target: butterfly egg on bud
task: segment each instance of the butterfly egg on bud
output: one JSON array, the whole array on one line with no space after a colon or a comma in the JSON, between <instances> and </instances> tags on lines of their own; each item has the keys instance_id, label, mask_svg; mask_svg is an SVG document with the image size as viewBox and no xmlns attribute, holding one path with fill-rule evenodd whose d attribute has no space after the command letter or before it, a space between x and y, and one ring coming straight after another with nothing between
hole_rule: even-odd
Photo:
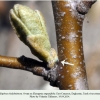
<instances>
[{"instance_id":1,"label":"butterfly egg on bud","mask_svg":"<svg viewBox=\"0 0 100 100\"><path fill-rule=\"evenodd\" d=\"M58 61L58 57L56 52L55 49L51 48L50 52L50 56L48 58L48 65L51 69L54 65L55 67L55 65Z\"/></svg>"},{"instance_id":2,"label":"butterfly egg on bud","mask_svg":"<svg viewBox=\"0 0 100 100\"><path fill-rule=\"evenodd\" d=\"M48 63L48 67L50 68L54 67L55 63L58 61L58 57L56 52L55 50L51 48L51 46L48 35L46 28L44 19L41 13L37 10L34 11L27 7L19 4L15 4L17 5L14 5L14 8L10 10L10 21L12 26L16 32L21 41L24 43L30 48L31 52L41 60Z\"/></svg>"}]
</instances>

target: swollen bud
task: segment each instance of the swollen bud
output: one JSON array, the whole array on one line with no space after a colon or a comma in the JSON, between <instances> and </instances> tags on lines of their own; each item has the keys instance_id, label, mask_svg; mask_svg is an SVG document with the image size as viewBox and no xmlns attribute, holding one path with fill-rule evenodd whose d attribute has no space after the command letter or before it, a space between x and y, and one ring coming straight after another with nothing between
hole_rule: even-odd
<instances>
[{"instance_id":1,"label":"swollen bud","mask_svg":"<svg viewBox=\"0 0 100 100\"><path fill-rule=\"evenodd\" d=\"M32 53L40 59L43 60L43 61L48 63L48 67L50 68L54 67L55 63L58 61L58 57L56 51L52 48L51 47L51 46L48 35L46 29L45 23L43 18L40 12L37 10L34 11L29 8L28 7L17 4L16 4L13 9L10 10L10 19L12 27L13 27L21 41L25 43L30 49Z\"/></svg>"}]
</instances>

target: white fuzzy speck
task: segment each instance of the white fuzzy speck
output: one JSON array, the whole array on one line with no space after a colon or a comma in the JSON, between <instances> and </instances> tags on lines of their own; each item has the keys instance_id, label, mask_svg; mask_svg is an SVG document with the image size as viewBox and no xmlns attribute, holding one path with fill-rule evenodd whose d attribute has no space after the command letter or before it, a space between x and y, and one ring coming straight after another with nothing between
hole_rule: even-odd
<instances>
[{"instance_id":1,"label":"white fuzzy speck","mask_svg":"<svg viewBox=\"0 0 100 100\"><path fill-rule=\"evenodd\" d=\"M72 87L71 83L69 86L68 84L68 87Z\"/></svg>"},{"instance_id":2,"label":"white fuzzy speck","mask_svg":"<svg viewBox=\"0 0 100 100\"><path fill-rule=\"evenodd\" d=\"M65 39L64 35L63 37L62 35L62 39Z\"/></svg>"},{"instance_id":3,"label":"white fuzzy speck","mask_svg":"<svg viewBox=\"0 0 100 100\"><path fill-rule=\"evenodd\" d=\"M80 71L80 67L79 65L76 69L78 72Z\"/></svg>"},{"instance_id":4,"label":"white fuzzy speck","mask_svg":"<svg viewBox=\"0 0 100 100\"><path fill-rule=\"evenodd\" d=\"M64 78L64 76L64 75L60 77L63 78Z\"/></svg>"},{"instance_id":5,"label":"white fuzzy speck","mask_svg":"<svg viewBox=\"0 0 100 100\"><path fill-rule=\"evenodd\" d=\"M61 74L58 75L61 76Z\"/></svg>"},{"instance_id":6,"label":"white fuzzy speck","mask_svg":"<svg viewBox=\"0 0 100 100\"><path fill-rule=\"evenodd\" d=\"M81 33L83 31L78 30L78 33Z\"/></svg>"},{"instance_id":7,"label":"white fuzzy speck","mask_svg":"<svg viewBox=\"0 0 100 100\"><path fill-rule=\"evenodd\" d=\"M60 13L62 17L63 16L67 13L65 12L62 12Z\"/></svg>"},{"instance_id":8,"label":"white fuzzy speck","mask_svg":"<svg viewBox=\"0 0 100 100\"><path fill-rule=\"evenodd\" d=\"M61 34L60 34L57 36L61 37Z\"/></svg>"},{"instance_id":9,"label":"white fuzzy speck","mask_svg":"<svg viewBox=\"0 0 100 100\"><path fill-rule=\"evenodd\" d=\"M63 50L66 48L62 47Z\"/></svg>"},{"instance_id":10,"label":"white fuzzy speck","mask_svg":"<svg viewBox=\"0 0 100 100\"><path fill-rule=\"evenodd\" d=\"M83 46L80 47L83 48Z\"/></svg>"},{"instance_id":11,"label":"white fuzzy speck","mask_svg":"<svg viewBox=\"0 0 100 100\"><path fill-rule=\"evenodd\" d=\"M77 22L77 24L80 24L80 22Z\"/></svg>"},{"instance_id":12,"label":"white fuzzy speck","mask_svg":"<svg viewBox=\"0 0 100 100\"><path fill-rule=\"evenodd\" d=\"M78 37L78 35L74 36L77 37Z\"/></svg>"},{"instance_id":13,"label":"white fuzzy speck","mask_svg":"<svg viewBox=\"0 0 100 100\"><path fill-rule=\"evenodd\" d=\"M63 67L60 67L60 69L63 69Z\"/></svg>"},{"instance_id":14,"label":"white fuzzy speck","mask_svg":"<svg viewBox=\"0 0 100 100\"><path fill-rule=\"evenodd\" d=\"M79 63L82 64L82 62Z\"/></svg>"},{"instance_id":15,"label":"white fuzzy speck","mask_svg":"<svg viewBox=\"0 0 100 100\"><path fill-rule=\"evenodd\" d=\"M75 27L70 28L73 30L74 28Z\"/></svg>"},{"instance_id":16,"label":"white fuzzy speck","mask_svg":"<svg viewBox=\"0 0 100 100\"><path fill-rule=\"evenodd\" d=\"M75 83L75 87L76 89L74 90L87 90L87 84L86 79L85 79L81 77L77 79Z\"/></svg>"},{"instance_id":17,"label":"white fuzzy speck","mask_svg":"<svg viewBox=\"0 0 100 100\"><path fill-rule=\"evenodd\" d=\"M77 36L75 32L71 32L71 33L68 34L70 35L66 35L66 39L70 41L71 42L75 42L76 40L76 36Z\"/></svg>"},{"instance_id":18,"label":"white fuzzy speck","mask_svg":"<svg viewBox=\"0 0 100 100\"><path fill-rule=\"evenodd\" d=\"M77 55L73 55L72 58L77 58Z\"/></svg>"},{"instance_id":19,"label":"white fuzzy speck","mask_svg":"<svg viewBox=\"0 0 100 100\"><path fill-rule=\"evenodd\" d=\"M68 11L72 12L74 10L71 9Z\"/></svg>"}]
</instances>

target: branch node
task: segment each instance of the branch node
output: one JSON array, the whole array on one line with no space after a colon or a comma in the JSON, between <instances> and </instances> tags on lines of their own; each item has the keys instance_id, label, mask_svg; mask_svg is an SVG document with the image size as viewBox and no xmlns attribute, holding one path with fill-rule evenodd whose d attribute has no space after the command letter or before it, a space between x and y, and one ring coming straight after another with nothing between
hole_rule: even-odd
<instances>
[{"instance_id":1,"label":"branch node","mask_svg":"<svg viewBox=\"0 0 100 100\"><path fill-rule=\"evenodd\" d=\"M91 7L97 0L84 1L82 0L77 6L76 8L79 13L83 15L85 15L87 12L88 14L88 12Z\"/></svg>"},{"instance_id":2,"label":"branch node","mask_svg":"<svg viewBox=\"0 0 100 100\"><path fill-rule=\"evenodd\" d=\"M45 80L49 81L51 86L57 87L57 83L58 73L57 68L58 70L58 64L57 63L59 62L57 62L54 67L47 71L47 74L45 78L44 76L44 80Z\"/></svg>"}]
</instances>

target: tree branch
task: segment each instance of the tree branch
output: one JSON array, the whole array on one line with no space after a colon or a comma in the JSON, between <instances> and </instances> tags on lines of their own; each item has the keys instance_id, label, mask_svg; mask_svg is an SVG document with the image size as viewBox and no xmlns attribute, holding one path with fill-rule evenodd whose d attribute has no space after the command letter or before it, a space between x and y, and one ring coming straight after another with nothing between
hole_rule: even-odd
<instances>
[{"instance_id":1,"label":"tree branch","mask_svg":"<svg viewBox=\"0 0 100 100\"><path fill-rule=\"evenodd\" d=\"M56 68L57 70L57 65L55 65L52 69L48 69L47 67L47 63L43 62L40 62L36 60L29 58L28 58L24 56L18 57L20 58L12 57L0 56L0 67L4 67L8 68L17 69L23 70L31 72L36 75L41 76L46 80L49 81L52 86L56 86L55 82L57 77L56 71L57 73Z\"/></svg>"},{"instance_id":2,"label":"tree branch","mask_svg":"<svg viewBox=\"0 0 100 100\"><path fill-rule=\"evenodd\" d=\"M57 39L58 51L59 60L58 71L58 78L57 82L58 86L60 89L69 90L83 90L88 89L86 73L84 58L83 50L82 35L82 26L84 18L84 14L86 14L92 5L96 0L87 1L81 0L83 1L73 0L75 1L68 0L64 1L66 0L59 1L59 0L57 1L53 1L52 3L54 15L56 30ZM62 61L66 61L64 65L63 66Z\"/></svg>"},{"instance_id":3,"label":"tree branch","mask_svg":"<svg viewBox=\"0 0 100 100\"><path fill-rule=\"evenodd\" d=\"M4 67L8 68L19 69L29 71L36 74L36 75L43 76L44 67L45 69L46 67L46 63L37 61L33 59L25 57L26 56L22 56L18 58L14 57L12 57L0 56L0 67Z\"/></svg>"},{"instance_id":4,"label":"tree branch","mask_svg":"<svg viewBox=\"0 0 100 100\"><path fill-rule=\"evenodd\" d=\"M53 8L55 21L56 31L57 39L58 51L59 61L58 74L59 72L58 79L58 87L61 89L66 90L70 89L71 90L77 90L88 89L87 82L85 67L83 50L82 37L82 27L84 16L79 14L76 10L77 2L75 2L70 0L66 0L68 1L53 1ZM63 67L62 61L65 61L71 64L65 64Z\"/></svg>"}]
</instances>

